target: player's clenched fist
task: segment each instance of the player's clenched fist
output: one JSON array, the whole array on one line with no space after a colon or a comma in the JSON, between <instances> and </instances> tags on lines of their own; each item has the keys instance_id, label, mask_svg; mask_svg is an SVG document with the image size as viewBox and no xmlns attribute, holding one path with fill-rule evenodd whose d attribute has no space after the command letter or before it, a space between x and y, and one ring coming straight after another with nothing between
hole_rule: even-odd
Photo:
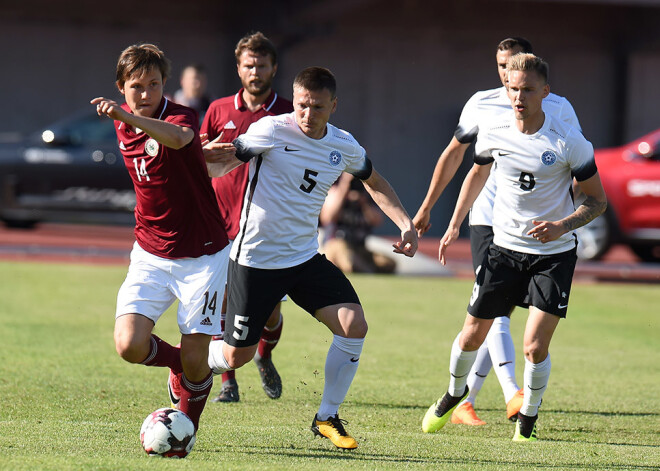
<instances>
[{"instance_id":1,"label":"player's clenched fist","mask_svg":"<svg viewBox=\"0 0 660 471\"><path fill-rule=\"evenodd\" d=\"M114 101L103 97L97 97L89 102L96 105L97 113L100 117L104 115L109 117L113 119L119 120L122 115L127 113Z\"/></svg>"}]
</instances>

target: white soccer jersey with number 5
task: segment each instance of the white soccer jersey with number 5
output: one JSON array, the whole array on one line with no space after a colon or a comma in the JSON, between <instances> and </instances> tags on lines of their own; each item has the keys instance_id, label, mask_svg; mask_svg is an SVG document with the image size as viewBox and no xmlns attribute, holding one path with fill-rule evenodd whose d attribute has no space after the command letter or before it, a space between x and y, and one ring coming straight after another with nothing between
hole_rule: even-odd
<instances>
[{"instance_id":1,"label":"white soccer jersey with number 5","mask_svg":"<svg viewBox=\"0 0 660 471\"><path fill-rule=\"evenodd\" d=\"M557 221L573 213L574 207L570 192L573 175L579 182L588 179L597 172L593 148L578 129L546 113L544 124L537 133L529 135L518 131L514 117L502 118L480 127L475 148L475 163L485 164L495 161L498 169L490 176L495 178L496 190L493 208L493 227L495 244L508 249L531 254L549 254L569 251L577 245L573 232L566 233L556 240L543 244L526 233L534 227L532 221Z\"/></svg>"},{"instance_id":2,"label":"white soccer jersey with number 5","mask_svg":"<svg viewBox=\"0 0 660 471\"><path fill-rule=\"evenodd\" d=\"M250 163L249 180L245 195L239 230L232 248L231 258L241 265L266 269L278 269L296 266L312 258L318 251L318 217L330 187L344 171L365 180L371 173L371 166L365 151L349 133L328 124L326 135L320 139L309 138L300 129L295 120L294 113L265 117L250 126L247 132L236 139L237 157Z\"/></svg>"},{"instance_id":3,"label":"white soccer jersey with number 5","mask_svg":"<svg viewBox=\"0 0 660 471\"><path fill-rule=\"evenodd\" d=\"M460 143L471 143L476 139L480 123L488 122L502 116L513 116L512 104L505 87L501 87L494 89L476 92L468 101L463 108L454 136ZM491 176L471 209L470 216L470 224L492 226L492 212L495 190L495 179ZM579 129L580 125L576 114L572 106L566 98L550 93L542 102L544 112Z\"/></svg>"}]
</instances>

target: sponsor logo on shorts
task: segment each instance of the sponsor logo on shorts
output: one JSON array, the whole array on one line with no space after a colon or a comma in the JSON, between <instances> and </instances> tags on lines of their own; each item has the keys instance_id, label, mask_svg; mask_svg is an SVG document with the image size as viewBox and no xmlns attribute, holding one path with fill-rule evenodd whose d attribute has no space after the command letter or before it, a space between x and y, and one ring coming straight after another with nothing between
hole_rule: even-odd
<instances>
[{"instance_id":1,"label":"sponsor logo on shorts","mask_svg":"<svg viewBox=\"0 0 660 471\"><path fill-rule=\"evenodd\" d=\"M557 155L552 151L545 151L541 156L541 161L544 165L548 166L552 165L556 162L557 158Z\"/></svg>"},{"instance_id":2,"label":"sponsor logo on shorts","mask_svg":"<svg viewBox=\"0 0 660 471\"><path fill-rule=\"evenodd\" d=\"M213 325L209 317L205 317L200 323L200 325L205 325L209 326Z\"/></svg>"},{"instance_id":3,"label":"sponsor logo on shorts","mask_svg":"<svg viewBox=\"0 0 660 471\"><path fill-rule=\"evenodd\" d=\"M473 306L477 299L479 295L479 285L475 281L472 293L469 302L469 306ZM481 267L479 267L476 272L477 275Z\"/></svg>"},{"instance_id":4,"label":"sponsor logo on shorts","mask_svg":"<svg viewBox=\"0 0 660 471\"><path fill-rule=\"evenodd\" d=\"M350 358L350 361L355 363L359 361L359 357L357 358Z\"/></svg>"},{"instance_id":5,"label":"sponsor logo on shorts","mask_svg":"<svg viewBox=\"0 0 660 471\"><path fill-rule=\"evenodd\" d=\"M562 309L567 308L567 304L562 305L561 302L558 306L558 309Z\"/></svg>"},{"instance_id":6,"label":"sponsor logo on shorts","mask_svg":"<svg viewBox=\"0 0 660 471\"><path fill-rule=\"evenodd\" d=\"M342 160L342 156L340 152L335 150L334 150L330 153L329 157L329 161L331 165L336 166L340 164Z\"/></svg>"}]
</instances>

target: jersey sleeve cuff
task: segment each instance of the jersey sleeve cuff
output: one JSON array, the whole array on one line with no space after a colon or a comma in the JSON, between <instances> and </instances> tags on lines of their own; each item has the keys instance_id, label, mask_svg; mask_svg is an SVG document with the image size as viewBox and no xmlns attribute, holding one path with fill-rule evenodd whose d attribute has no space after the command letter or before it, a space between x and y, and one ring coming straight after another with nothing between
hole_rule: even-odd
<instances>
[{"instance_id":1,"label":"jersey sleeve cuff","mask_svg":"<svg viewBox=\"0 0 660 471\"><path fill-rule=\"evenodd\" d=\"M584 166L578 169L573 169L572 176L578 181L584 181L594 176L597 172L597 167L595 162L592 158L592 160Z\"/></svg>"},{"instance_id":2,"label":"jersey sleeve cuff","mask_svg":"<svg viewBox=\"0 0 660 471\"><path fill-rule=\"evenodd\" d=\"M232 143L236 149L236 158L245 163L246 163L258 154L250 150L250 149L240 137L233 140Z\"/></svg>"},{"instance_id":3,"label":"jersey sleeve cuff","mask_svg":"<svg viewBox=\"0 0 660 471\"><path fill-rule=\"evenodd\" d=\"M357 178L361 180L367 180L371 176L373 169L372 163L368 157L365 157L365 162L363 168L357 171L352 172L348 172Z\"/></svg>"}]
</instances>

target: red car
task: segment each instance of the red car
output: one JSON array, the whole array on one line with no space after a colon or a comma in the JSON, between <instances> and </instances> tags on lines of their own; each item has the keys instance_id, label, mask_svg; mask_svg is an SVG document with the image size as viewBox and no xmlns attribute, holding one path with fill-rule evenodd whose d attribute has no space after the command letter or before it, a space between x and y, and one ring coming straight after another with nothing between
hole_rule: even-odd
<instances>
[{"instance_id":1,"label":"red car","mask_svg":"<svg viewBox=\"0 0 660 471\"><path fill-rule=\"evenodd\" d=\"M626 243L644 261L660 261L660 129L621 147L595 150L595 156L602 182L608 197L608 208L605 214L579 230L578 235L580 242L578 253L584 259L597 259L607 251L612 243Z\"/></svg>"}]
</instances>

